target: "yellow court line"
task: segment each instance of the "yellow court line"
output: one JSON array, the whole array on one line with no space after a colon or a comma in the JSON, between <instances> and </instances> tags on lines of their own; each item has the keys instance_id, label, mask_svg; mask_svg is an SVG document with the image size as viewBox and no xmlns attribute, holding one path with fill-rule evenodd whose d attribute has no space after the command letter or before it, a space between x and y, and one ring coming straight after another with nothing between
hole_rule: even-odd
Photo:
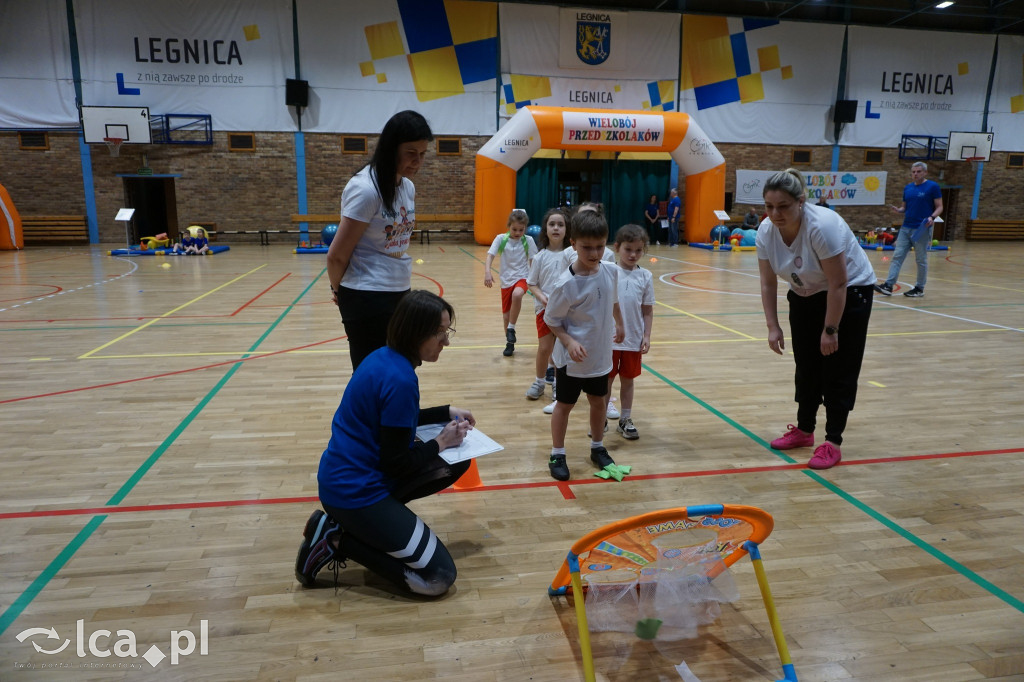
<instances>
[{"instance_id":1,"label":"yellow court line","mask_svg":"<svg viewBox=\"0 0 1024 682\"><path fill-rule=\"evenodd\" d=\"M124 334L84 354L76 359L86 359L105 348L110 346L187 307L265 267L266 263L197 297L159 316Z\"/></svg>"},{"instance_id":2,"label":"yellow court line","mask_svg":"<svg viewBox=\"0 0 1024 682\"><path fill-rule=\"evenodd\" d=\"M674 311L710 325L740 336L748 340L762 340L711 321L696 315L669 305L660 301L656 301L656 303Z\"/></svg>"},{"instance_id":3,"label":"yellow court line","mask_svg":"<svg viewBox=\"0 0 1024 682\"><path fill-rule=\"evenodd\" d=\"M872 381L868 381L869 384L880 388L885 388L886 386L885 385L878 382Z\"/></svg>"}]
</instances>

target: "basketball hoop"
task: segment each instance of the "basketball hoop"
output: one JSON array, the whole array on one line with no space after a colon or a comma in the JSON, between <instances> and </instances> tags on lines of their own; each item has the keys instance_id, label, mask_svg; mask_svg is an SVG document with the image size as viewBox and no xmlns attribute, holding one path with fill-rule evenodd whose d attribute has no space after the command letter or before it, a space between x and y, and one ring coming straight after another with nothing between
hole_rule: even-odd
<instances>
[{"instance_id":1,"label":"basketball hoop","mask_svg":"<svg viewBox=\"0 0 1024 682\"><path fill-rule=\"evenodd\" d=\"M970 157L965 159L965 161L969 161L971 163L973 171L977 172L979 168L979 163L985 161L985 158L981 156L976 156L974 157Z\"/></svg>"},{"instance_id":2,"label":"basketball hoop","mask_svg":"<svg viewBox=\"0 0 1024 682\"><path fill-rule=\"evenodd\" d=\"M104 142L108 147L109 150L112 157L118 157L120 147L124 141L122 138L109 137L111 138L104 138Z\"/></svg>"}]
</instances>

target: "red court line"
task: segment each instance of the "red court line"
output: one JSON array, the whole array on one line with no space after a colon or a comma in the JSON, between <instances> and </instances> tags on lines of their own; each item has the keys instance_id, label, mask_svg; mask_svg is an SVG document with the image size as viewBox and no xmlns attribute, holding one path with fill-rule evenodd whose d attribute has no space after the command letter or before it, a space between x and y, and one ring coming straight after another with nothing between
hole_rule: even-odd
<instances>
[{"instance_id":1,"label":"red court line","mask_svg":"<svg viewBox=\"0 0 1024 682\"><path fill-rule=\"evenodd\" d=\"M248 358L242 358L196 367L101 384L81 387L47 393L0 400L0 405L34 399L43 398L108 387L188 373L262 359L278 355L297 351L347 338L347 336L342 336L287 349L254 355Z\"/></svg>"},{"instance_id":2,"label":"red court line","mask_svg":"<svg viewBox=\"0 0 1024 682\"><path fill-rule=\"evenodd\" d=\"M318 502L318 497L314 496L253 499L110 507L81 508L0 513L0 520L78 515L87 515L189 509L195 509L277 504L306 504ZM613 482L596 478L567 481L548 481L512 484L486 485L474 488L446 489L441 494L541 488L553 487L558 489L566 499L577 499L570 488L575 485L608 484ZM628 482L636 481L770 472L805 469L807 465L796 463L791 464L659 474L628 476ZM837 467L843 467L911 461L1024 453L1024 448L902 456L887 458L878 458L841 462Z\"/></svg>"},{"instance_id":3,"label":"red court line","mask_svg":"<svg viewBox=\"0 0 1024 682\"><path fill-rule=\"evenodd\" d=\"M7 265L0 266L0 268L8 268L29 265L36 263L73 257L79 254L69 254L65 255L56 256L49 258L45 258L37 260L28 260L27 258L23 261L19 262L17 261Z\"/></svg>"},{"instance_id":4,"label":"red court line","mask_svg":"<svg viewBox=\"0 0 1024 682\"><path fill-rule=\"evenodd\" d=\"M234 316L236 315L254 302L279 284L290 276L292 273L288 273L259 293L254 297L245 303L228 316Z\"/></svg>"}]
</instances>

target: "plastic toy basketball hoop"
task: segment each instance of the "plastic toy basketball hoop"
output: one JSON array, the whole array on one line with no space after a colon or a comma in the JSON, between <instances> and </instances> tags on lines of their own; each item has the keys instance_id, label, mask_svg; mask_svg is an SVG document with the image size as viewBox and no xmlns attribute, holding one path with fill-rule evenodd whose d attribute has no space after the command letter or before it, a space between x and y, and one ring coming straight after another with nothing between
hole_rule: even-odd
<instances>
[{"instance_id":1,"label":"plastic toy basketball hoop","mask_svg":"<svg viewBox=\"0 0 1024 682\"><path fill-rule=\"evenodd\" d=\"M119 157L119 150L124 141L123 138L104 138L104 142L108 147L110 151L110 155L113 157Z\"/></svg>"}]
</instances>

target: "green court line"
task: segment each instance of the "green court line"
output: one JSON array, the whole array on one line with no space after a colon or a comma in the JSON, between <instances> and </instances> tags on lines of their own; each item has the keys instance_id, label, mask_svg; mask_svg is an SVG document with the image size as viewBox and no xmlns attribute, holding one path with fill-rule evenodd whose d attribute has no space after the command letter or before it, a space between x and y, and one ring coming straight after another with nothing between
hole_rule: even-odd
<instances>
[{"instance_id":1,"label":"green court line","mask_svg":"<svg viewBox=\"0 0 1024 682\"><path fill-rule=\"evenodd\" d=\"M1024 602L1000 588L917 536L814 471L809 469L804 469L800 472L887 528L905 539L991 594L1024 614ZM794 459L785 454L771 448L768 442L709 404L645 364L641 364L644 369L690 399L704 409L710 412L779 458L789 463L796 463Z\"/></svg>"},{"instance_id":2,"label":"green court line","mask_svg":"<svg viewBox=\"0 0 1024 682\"><path fill-rule=\"evenodd\" d=\"M0 636L14 622L100 526L108 515L95 515L29 586L0 616ZM106 506L118 506L202 410L217 394L242 365L241 360L230 368L224 376L189 413L150 456L107 502ZM287 306L250 348L248 352L255 352L261 343L266 339L324 274L325 268L311 282L292 303Z\"/></svg>"},{"instance_id":3,"label":"green court line","mask_svg":"<svg viewBox=\"0 0 1024 682\"><path fill-rule=\"evenodd\" d=\"M0 614L0 635L4 632L19 616L57 573L89 538L107 517L107 515L93 517L71 541L31 584L28 588L17 597L10 607Z\"/></svg>"}]
</instances>

